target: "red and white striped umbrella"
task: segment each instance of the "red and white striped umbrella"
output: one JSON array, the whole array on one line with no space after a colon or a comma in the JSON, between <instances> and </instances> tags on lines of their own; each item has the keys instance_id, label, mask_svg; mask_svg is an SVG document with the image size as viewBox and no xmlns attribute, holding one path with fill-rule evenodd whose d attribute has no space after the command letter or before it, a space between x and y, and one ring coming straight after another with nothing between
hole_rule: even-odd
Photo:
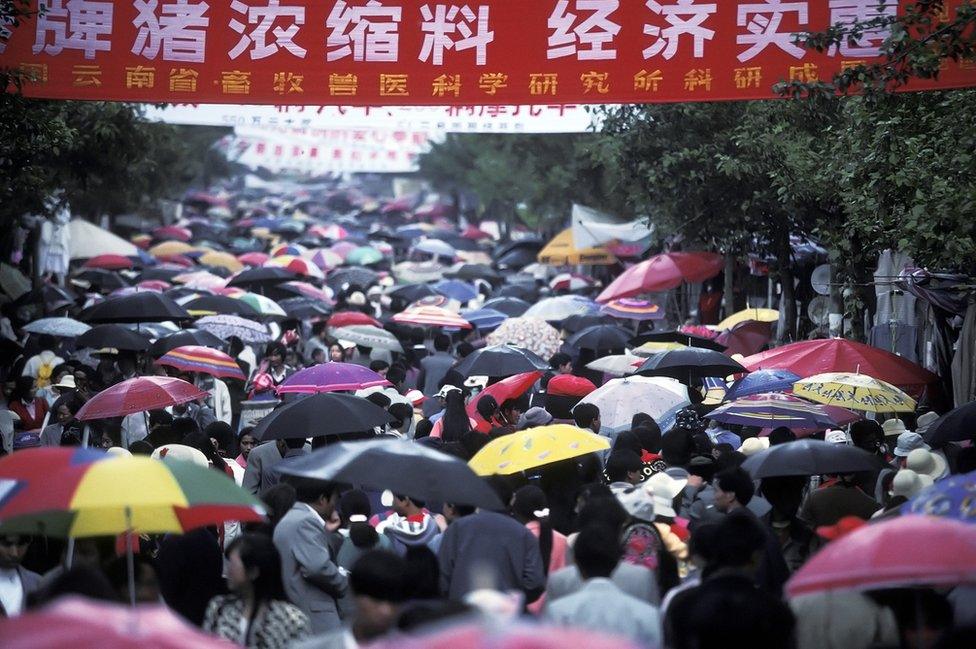
<instances>
[{"instance_id":1,"label":"red and white striped umbrella","mask_svg":"<svg viewBox=\"0 0 976 649\"><path fill-rule=\"evenodd\" d=\"M435 306L422 306L406 310L393 316L392 320L399 323L422 326L447 327L466 329L471 329L472 325L465 319L443 308Z\"/></svg>"},{"instance_id":2,"label":"red and white striped umbrella","mask_svg":"<svg viewBox=\"0 0 976 649\"><path fill-rule=\"evenodd\" d=\"M329 225L317 225L310 227L306 234L308 234L322 238L334 240L340 240L346 238L349 234L347 230L341 226L334 224Z\"/></svg>"},{"instance_id":3,"label":"red and white striped umbrella","mask_svg":"<svg viewBox=\"0 0 976 649\"><path fill-rule=\"evenodd\" d=\"M561 273L553 278L550 282L550 286L553 290L562 291L573 291L584 290L596 284L592 278L576 274L566 273Z\"/></svg>"},{"instance_id":4,"label":"red and white striped umbrella","mask_svg":"<svg viewBox=\"0 0 976 649\"><path fill-rule=\"evenodd\" d=\"M271 257L290 256L301 256L308 253L308 249L298 244L284 243L273 246L269 252Z\"/></svg>"},{"instance_id":5,"label":"red and white striped umbrella","mask_svg":"<svg viewBox=\"0 0 976 649\"><path fill-rule=\"evenodd\" d=\"M218 350L202 346L188 345L174 348L155 361L156 364L175 368L181 371L205 373L215 377L237 379L242 381L246 378L237 363L228 355Z\"/></svg>"},{"instance_id":6,"label":"red and white striped umbrella","mask_svg":"<svg viewBox=\"0 0 976 649\"><path fill-rule=\"evenodd\" d=\"M324 279L325 275L321 269L309 260L303 258L290 255L284 255L270 258L265 264L266 267L278 267L283 268L300 275L320 279Z\"/></svg>"}]
</instances>

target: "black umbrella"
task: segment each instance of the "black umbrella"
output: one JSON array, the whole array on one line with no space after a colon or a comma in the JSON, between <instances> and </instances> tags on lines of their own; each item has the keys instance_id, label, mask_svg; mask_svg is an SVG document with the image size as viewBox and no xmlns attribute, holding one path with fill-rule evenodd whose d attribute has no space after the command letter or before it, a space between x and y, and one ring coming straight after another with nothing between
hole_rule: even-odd
<instances>
[{"instance_id":1,"label":"black umbrella","mask_svg":"<svg viewBox=\"0 0 976 649\"><path fill-rule=\"evenodd\" d=\"M630 334L617 325L599 324L587 327L568 339L569 344L579 349L585 349L597 351L602 350L622 349L626 348Z\"/></svg>"},{"instance_id":2,"label":"black umbrella","mask_svg":"<svg viewBox=\"0 0 976 649\"><path fill-rule=\"evenodd\" d=\"M86 309L80 314L79 319L86 322L94 323L151 322L188 320L192 318L186 310L167 296L153 292L139 292L131 295L109 298Z\"/></svg>"},{"instance_id":3,"label":"black umbrella","mask_svg":"<svg viewBox=\"0 0 976 649\"><path fill-rule=\"evenodd\" d=\"M201 291L196 290L185 286L175 286L164 291L162 294L176 301L186 297L197 297L201 295Z\"/></svg>"},{"instance_id":4,"label":"black umbrella","mask_svg":"<svg viewBox=\"0 0 976 649\"><path fill-rule=\"evenodd\" d=\"M273 267L260 267L245 270L238 274L227 283L228 287L255 288L259 288L278 284L299 279L296 274L283 268Z\"/></svg>"},{"instance_id":5,"label":"black umbrella","mask_svg":"<svg viewBox=\"0 0 976 649\"><path fill-rule=\"evenodd\" d=\"M184 303L184 308L193 315L204 315L223 314L236 315L251 319L260 319L260 313L249 304L241 300L221 295L205 295Z\"/></svg>"},{"instance_id":6,"label":"black umbrella","mask_svg":"<svg viewBox=\"0 0 976 649\"><path fill-rule=\"evenodd\" d=\"M518 248L507 253L495 259L494 265L501 270L521 269L537 261L538 250L526 248Z\"/></svg>"},{"instance_id":7,"label":"black umbrella","mask_svg":"<svg viewBox=\"0 0 976 649\"><path fill-rule=\"evenodd\" d=\"M306 297L294 297L286 299L279 300L278 304L286 313L288 317L303 320L308 320L321 317L327 317L331 314L333 310L331 306L321 301Z\"/></svg>"},{"instance_id":8,"label":"black umbrella","mask_svg":"<svg viewBox=\"0 0 976 649\"><path fill-rule=\"evenodd\" d=\"M615 320L611 317L606 315L584 314L577 314L567 317L561 324L561 328L566 331L573 334L579 333L585 329L598 325L615 325ZM626 347L627 340L624 345L619 345L614 347ZM630 334L626 334L629 341ZM623 330L618 325L617 329Z\"/></svg>"},{"instance_id":9,"label":"black umbrella","mask_svg":"<svg viewBox=\"0 0 976 649\"><path fill-rule=\"evenodd\" d=\"M348 394L332 393L321 393L301 398L274 411L261 420L254 431L254 436L261 440L283 439L329 435L343 435L367 432L378 426L382 426L392 421L390 414L384 409L363 398Z\"/></svg>"},{"instance_id":10,"label":"black umbrella","mask_svg":"<svg viewBox=\"0 0 976 649\"><path fill-rule=\"evenodd\" d=\"M862 471L872 471L880 467L880 460L875 456L860 448L843 444L835 444L813 439L805 439L777 445L749 457L742 466L755 479L780 476L809 476L813 475L854 473Z\"/></svg>"},{"instance_id":11,"label":"black umbrella","mask_svg":"<svg viewBox=\"0 0 976 649\"><path fill-rule=\"evenodd\" d=\"M518 283L514 284L507 284L499 288L492 293L492 297L512 297L531 302L535 302L538 296L538 289L534 284L524 283Z\"/></svg>"},{"instance_id":12,"label":"black umbrella","mask_svg":"<svg viewBox=\"0 0 976 649\"><path fill-rule=\"evenodd\" d=\"M931 424L924 435L925 441L936 448L941 448L946 442L957 441L963 441L976 438L976 400L952 410Z\"/></svg>"},{"instance_id":13,"label":"black umbrella","mask_svg":"<svg viewBox=\"0 0 976 649\"><path fill-rule=\"evenodd\" d=\"M522 299L515 297L496 297L488 300L483 304L483 308L490 308L501 312L510 317L521 317L532 304Z\"/></svg>"},{"instance_id":14,"label":"black umbrella","mask_svg":"<svg viewBox=\"0 0 976 649\"><path fill-rule=\"evenodd\" d=\"M660 352L650 355L638 369L637 374L671 377L682 381L712 377L724 377L729 375L749 372L742 365L720 352L700 348L689 347L681 349Z\"/></svg>"},{"instance_id":15,"label":"black umbrella","mask_svg":"<svg viewBox=\"0 0 976 649\"><path fill-rule=\"evenodd\" d=\"M394 287L388 294L390 298L402 300L409 304L426 297L441 295L428 284L418 283Z\"/></svg>"},{"instance_id":16,"label":"black umbrella","mask_svg":"<svg viewBox=\"0 0 976 649\"><path fill-rule=\"evenodd\" d=\"M114 290L130 286L118 272L94 268L92 269L86 269L75 275L75 279L84 281L103 290Z\"/></svg>"},{"instance_id":17,"label":"black umbrella","mask_svg":"<svg viewBox=\"0 0 976 649\"><path fill-rule=\"evenodd\" d=\"M330 273L327 278L326 282L333 290L338 291L342 290L346 286L357 286L364 289L370 286L378 281L379 276L375 271L360 267L350 267L346 268L341 268Z\"/></svg>"},{"instance_id":18,"label":"black umbrella","mask_svg":"<svg viewBox=\"0 0 976 649\"><path fill-rule=\"evenodd\" d=\"M676 331L668 332L655 332L643 334L632 338L630 341L631 345L636 347L648 342L669 343L679 343L691 347L711 350L720 352L725 351L726 347L717 342L701 337Z\"/></svg>"},{"instance_id":19,"label":"black umbrella","mask_svg":"<svg viewBox=\"0 0 976 649\"><path fill-rule=\"evenodd\" d=\"M468 467L462 460L418 444L392 439L343 442L332 444L283 467L280 473L308 478L344 483L359 488L374 490L388 490L428 502L462 504L497 510L503 509L502 504L491 488Z\"/></svg>"},{"instance_id":20,"label":"black umbrella","mask_svg":"<svg viewBox=\"0 0 976 649\"><path fill-rule=\"evenodd\" d=\"M190 345L203 346L218 349L223 349L227 343L208 331L196 329L186 329L158 339L151 345L150 354L154 357L160 357L169 351L178 347Z\"/></svg>"},{"instance_id":21,"label":"black umbrella","mask_svg":"<svg viewBox=\"0 0 976 649\"><path fill-rule=\"evenodd\" d=\"M94 349L105 348L113 348L126 351L147 351L150 347L150 343L147 338L131 330L116 324L97 325L77 338L76 345L80 348L90 348Z\"/></svg>"},{"instance_id":22,"label":"black umbrella","mask_svg":"<svg viewBox=\"0 0 976 649\"><path fill-rule=\"evenodd\" d=\"M549 369L548 363L531 351L523 348L505 344L492 346L480 349L473 352L459 363L455 368L463 377L477 376L505 377L526 372Z\"/></svg>"},{"instance_id":23,"label":"black umbrella","mask_svg":"<svg viewBox=\"0 0 976 649\"><path fill-rule=\"evenodd\" d=\"M468 280L483 279L490 282L498 282L502 280L502 275L491 267L485 264L475 264L469 263L464 264L453 270L444 273L444 277Z\"/></svg>"},{"instance_id":24,"label":"black umbrella","mask_svg":"<svg viewBox=\"0 0 976 649\"><path fill-rule=\"evenodd\" d=\"M139 277L140 281L153 280L160 280L169 282L178 275L188 272L186 269L158 267L144 269L140 272Z\"/></svg>"}]
</instances>

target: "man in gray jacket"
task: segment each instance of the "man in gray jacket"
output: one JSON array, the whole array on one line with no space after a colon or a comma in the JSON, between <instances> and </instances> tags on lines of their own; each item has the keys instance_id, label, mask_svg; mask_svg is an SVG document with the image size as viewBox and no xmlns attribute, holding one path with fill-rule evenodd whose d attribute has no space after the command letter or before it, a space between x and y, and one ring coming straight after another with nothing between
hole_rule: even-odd
<instances>
[{"instance_id":1,"label":"man in gray jacket","mask_svg":"<svg viewBox=\"0 0 976 649\"><path fill-rule=\"evenodd\" d=\"M300 608L310 619L313 633L319 634L337 630L342 627L338 601L347 592L347 577L330 556L329 533L325 523L332 516L338 496L335 484L324 481L289 477L289 482L296 488L297 502L278 524L274 531L273 539L282 559L282 577L286 594L291 602Z\"/></svg>"},{"instance_id":2,"label":"man in gray jacket","mask_svg":"<svg viewBox=\"0 0 976 649\"><path fill-rule=\"evenodd\" d=\"M256 496L278 483L280 476L276 473L277 465L287 458L301 456L308 453L310 449L303 438L291 440L273 440L254 447L248 456L248 464L243 477L242 487Z\"/></svg>"}]
</instances>

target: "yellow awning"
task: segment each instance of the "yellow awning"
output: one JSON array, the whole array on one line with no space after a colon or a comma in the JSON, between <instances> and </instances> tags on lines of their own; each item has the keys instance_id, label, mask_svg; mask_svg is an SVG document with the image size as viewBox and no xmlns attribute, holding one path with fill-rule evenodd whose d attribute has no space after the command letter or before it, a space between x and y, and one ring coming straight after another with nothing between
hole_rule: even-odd
<instances>
[{"instance_id":1,"label":"yellow awning","mask_svg":"<svg viewBox=\"0 0 976 649\"><path fill-rule=\"evenodd\" d=\"M571 228L567 228L550 241L537 256L539 263L557 266L564 265L609 265L617 262L616 257L606 248L601 246L592 248L576 249Z\"/></svg>"}]
</instances>

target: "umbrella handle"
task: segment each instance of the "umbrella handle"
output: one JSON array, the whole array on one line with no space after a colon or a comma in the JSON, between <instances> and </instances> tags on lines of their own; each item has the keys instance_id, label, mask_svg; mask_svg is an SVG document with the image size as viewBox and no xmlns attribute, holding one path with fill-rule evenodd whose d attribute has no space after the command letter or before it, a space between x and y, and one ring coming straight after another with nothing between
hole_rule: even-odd
<instances>
[{"instance_id":1,"label":"umbrella handle","mask_svg":"<svg viewBox=\"0 0 976 649\"><path fill-rule=\"evenodd\" d=\"M90 425L86 422L83 427L81 446L83 448L87 448L89 444L90 438Z\"/></svg>"}]
</instances>

